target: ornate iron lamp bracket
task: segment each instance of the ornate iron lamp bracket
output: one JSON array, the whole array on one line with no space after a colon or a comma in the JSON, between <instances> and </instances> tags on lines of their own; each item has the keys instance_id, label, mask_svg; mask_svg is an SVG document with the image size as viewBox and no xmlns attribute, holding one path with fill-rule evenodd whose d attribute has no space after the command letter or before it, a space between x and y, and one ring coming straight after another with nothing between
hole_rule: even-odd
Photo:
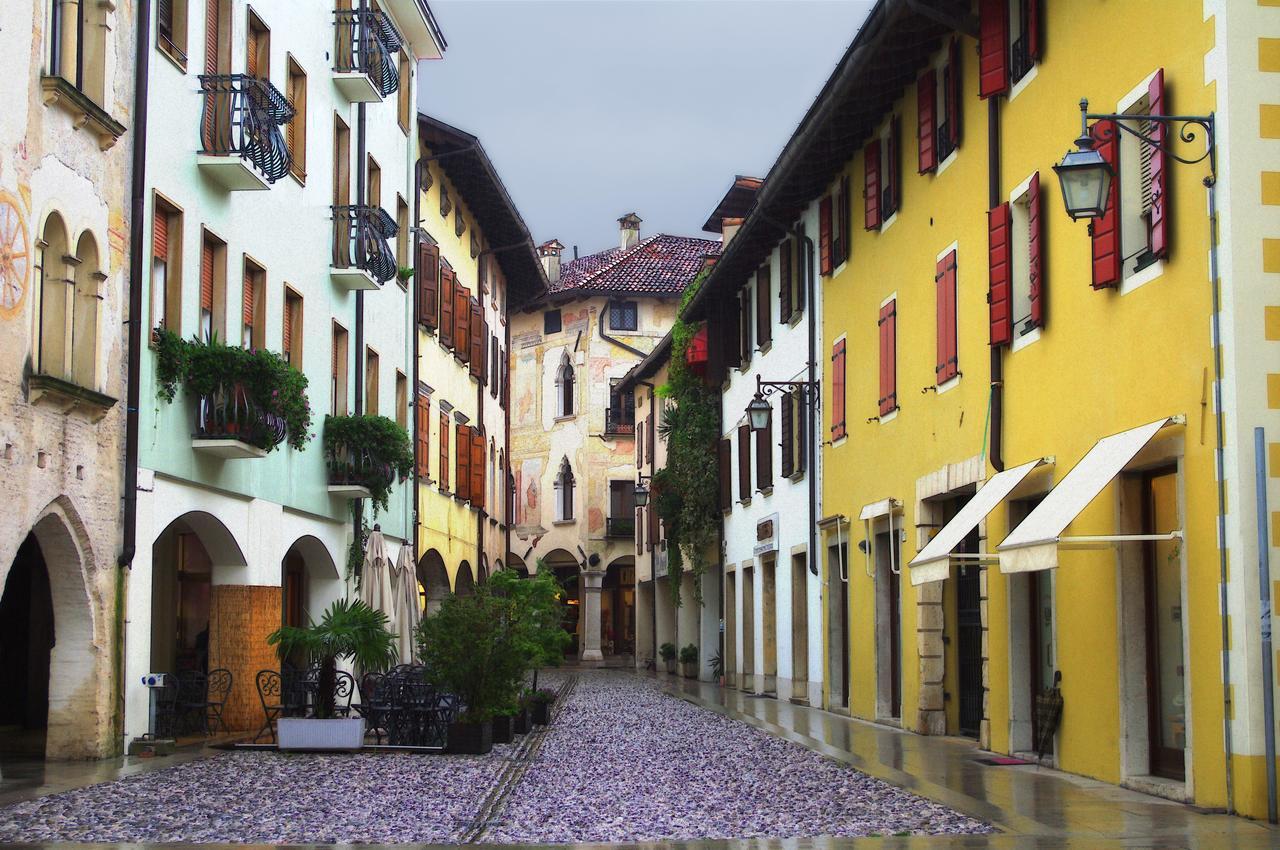
<instances>
[{"instance_id":1,"label":"ornate iron lamp bracket","mask_svg":"<svg viewBox=\"0 0 1280 850\"><path fill-rule=\"evenodd\" d=\"M815 409L820 409L821 401L818 391L819 383L799 380L774 382L775 381L763 381L757 374L757 395L763 398L767 398L779 392L799 392L804 403L811 406Z\"/></svg>"},{"instance_id":2,"label":"ornate iron lamp bracket","mask_svg":"<svg viewBox=\"0 0 1280 850\"><path fill-rule=\"evenodd\" d=\"M1208 160L1210 173L1205 179L1205 185L1209 186L1216 182L1215 117L1213 113L1206 115L1136 115L1092 113L1088 112L1088 99L1081 99L1080 104L1083 137L1090 136L1089 121L1111 121L1114 126L1148 146L1161 151L1172 159L1183 164L1192 165ZM1197 157L1191 158L1180 155L1171 149L1168 140L1175 130L1178 139L1185 144L1193 143L1198 137L1197 126L1204 133L1205 151ZM1129 125L1137 122L1154 122L1168 129L1162 138L1154 138Z\"/></svg>"}]
</instances>

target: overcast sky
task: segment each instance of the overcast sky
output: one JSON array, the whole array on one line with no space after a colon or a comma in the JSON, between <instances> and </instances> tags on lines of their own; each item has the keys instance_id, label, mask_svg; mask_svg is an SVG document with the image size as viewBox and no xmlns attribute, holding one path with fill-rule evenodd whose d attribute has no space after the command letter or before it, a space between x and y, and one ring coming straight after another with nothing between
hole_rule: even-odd
<instances>
[{"instance_id":1,"label":"overcast sky","mask_svg":"<svg viewBox=\"0 0 1280 850\"><path fill-rule=\"evenodd\" d=\"M634 210L643 218L642 236L660 232L695 236L736 173L763 177L853 37L872 4L869 0L666 0L659 2L596 0L430 0L449 46L443 60L423 63L419 91L422 110L479 137L538 243L554 237L588 255L617 243L617 217Z\"/></svg>"}]
</instances>

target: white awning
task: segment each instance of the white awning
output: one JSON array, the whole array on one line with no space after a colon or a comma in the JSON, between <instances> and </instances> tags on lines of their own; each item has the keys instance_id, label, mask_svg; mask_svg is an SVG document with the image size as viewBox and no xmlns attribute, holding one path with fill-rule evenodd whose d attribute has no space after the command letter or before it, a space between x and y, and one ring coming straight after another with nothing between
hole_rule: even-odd
<instances>
[{"instance_id":1,"label":"white awning","mask_svg":"<svg viewBox=\"0 0 1280 850\"><path fill-rule=\"evenodd\" d=\"M953 550L1026 476L1043 463L1043 459L1038 459L998 473L984 483L976 493L964 506L924 547L908 565L911 584L916 585L946 579L949 574L950 557Z\"/></svg>"},{"instance_id":2,"label":"white awning","mask_svg":"<svg viewBox=\"0 0 1280 850\"><path fill-rule=\"evenodd\" d=\"M1099 440L1095 445L1045 498L1008 536L998 547L1001 571L1006 573L1035 571L1057 567L1057 547L1061 542L1119 541L1118 537L1096 538L1062 538L1063 531L1161 429L1176 419L1166 418Z\"/></svg>"},{"instance_id":3,"label":"white awning","mask_svg":"<svg viewBox=\"0 0 1280 850\"><path fill-rule=\"evenodd\" d=\"M902 508L902 504L899 500L892 498L887 498L876 502L865 505L862 509L859 516L859 520L863 521L875 519L892 513Z\"/></svg>"}]
</instances>

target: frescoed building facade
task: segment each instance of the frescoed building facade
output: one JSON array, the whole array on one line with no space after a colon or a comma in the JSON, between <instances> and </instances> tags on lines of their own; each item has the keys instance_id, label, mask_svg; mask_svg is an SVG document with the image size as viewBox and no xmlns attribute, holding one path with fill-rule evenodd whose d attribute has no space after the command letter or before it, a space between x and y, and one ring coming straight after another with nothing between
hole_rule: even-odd
<instances>
[{"instance_id":1,"label":"frescoed building facade","mask_svg":"<svg viewBox=\"0 0 1280 850\"><path fill-rule=\"evenodd\" d=\"M130 217L128 197L136 111L134 33L131 17L113 5L18 1L0 8L0 65L9 95L0 118L0 363L0 461L5 505L0 551L0 667L6 680L0 715L0 753L59 759L100 758L118 752L121 622L117 614L123 576L119 528L124 455L124 413Z\"/></svg>"}]
</instances>

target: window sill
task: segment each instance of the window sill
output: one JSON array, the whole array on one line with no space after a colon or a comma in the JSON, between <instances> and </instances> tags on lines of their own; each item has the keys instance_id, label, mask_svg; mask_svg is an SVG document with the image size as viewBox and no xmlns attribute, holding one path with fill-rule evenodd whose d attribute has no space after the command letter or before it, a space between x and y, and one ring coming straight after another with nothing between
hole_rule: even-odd
<instances>
[{"instance_id":1,"label":"window sill","mask_svg":"<svg viewBox=\"0 0 1280 850\"><path fill-rule=\"evenodd\" d=\"M879 416L877 421L882 425L886 424L897 418L900 408L894 408L891 412Z\"/></svg>"},{"instance_id":2,"label":"window sill","mask_svg":"<svg viewBox=\"0 0 1280 850\"><path fill-rule=\"evenodd\" d=\"M1031 68L1016 82L1012 84L1007 98L1007 102L1011 102L1037 77L1039 61L1031 64Z\"/></svg>"},{"instance_id":3,"label":"window sill","mask_svg":"<svg viewBox=\"0 0 1280 850\"><path fill-rule=\"evenodd\" d=\"M58 76L42 76L41 85L45 106L58 106L71 116L76 130L86 126L96 136L100 150L105 151L111 148L126 130L125 126L114 119L102 108L67 80Z\"/></svg>"},{"instance_id":4,"label":"window sill","mask_svg":"<svg viewBox=\"0 0 1280 850\"><path fill-rule=\"evenodd\" d=\"M804 479L805 475L805 471L801 471L785 477L790 481L794 483L798 483ZM840 443L843 443L844 438L841 438Z\"/></svg>"},{"instance_id":5,"label":"window sill","mask_svg":"<svg viewBox=\"0 0 1280 850\"><path fill-rule=\"evenodd\" d=\"M566 415L561 415L554 417L553 422L556 423L567 422L572 421L577 418L577 414L568 414Z\"/></svg>"},{"instance_id":6,"label":"window sill","mask_svg":"<svg viewBox=\"0 0 1280 850\"><path fill-rule=\"evenodd\" d=\"M749 507L752 503L752 499L749 497L744 499L739 500L737 504L742 507Z\"/></svg>"},{"instance_id":7,"label":"window sill","mask_svg":"<svg viewBox=\"0 0 1280 850\"><path fill-rule=\"evenodd\" d=\"M757 352L762 355L767 354L771 350L773 344L771 339L757 348Z\"/></svg>"},{"instance_id":8,"label":"window sill","mask_svg":"<svg viewBox=\"0 0 1280 850\"><path fill-rule=\"evenodd\" d=\"M795 310L792 316L785 324L793 328L799 325L804 319L804 310Z\"/></svg>"},{"instance_id":9,"label":"window sill","mask_svg":"<svg viewBox=\"0 0 1280 850\"><path fill-rule=\"evenodd\" d=\"M1165 261L1161 259L1153 262L1142 269L1131 273L1122 280L1119 290L1121 296L1126 295L1138 288L1155 280L1163 275L1165 266Z\"/></svg>"},{"instance_id":10,"label":"window sill","mask_svg":"<svg viewBox=\"0 0 1280 850\"><path fill-rule=\"evenodd\" d=\"M958 374L936 386L936 394L941 395L955 388L959 383L961 376L962 375Z\"/></svg>"},{"instance_id":11,"label":"window sill","mask_svg":"<svg viewBox=\"0 0 1280 850\"><path fill-rule=\"evenodd\" d=\"M891 214L883 219L879 228L879 232L882 234L888 230L896 221L898 216L899 210L895 209Z\"/></svg>"},{"instance_id":12,"label":"window sill","mask_svg":"<svg viewBox=\"0 0 1280 850\"><path fill-rule=\"evenodd\" d=\"M934 175L935 179L940 176L947 170L956 159L958 155L959 147L957 146L940 162L934 171Z\"/></svg>"},{"instance_id":13,"label":"window sill","mask_svg":"<svg viewBox=\"0 0 1280 850\"><path fill-rule=\"evenodd\" d=\"M184 75L187 73L187 58L180 53L175 46L166 46L163 42L157 41L156 47L158 52L168 60L178 71Z\"/></svg>"},{"instance_id":14,"label":"window sill","mask_svg":"<svg viewBox=\"0 0 1280 850\"><path fill-rule=\"evenodd\" d=\"M763 488L757 491L758 494L764 497L768 497L772 495L774 491L773 485Z\"/></svg>"},{"instance_id":15,"label":"window sill","mask_svg":"<svg viewBox=\"0 0 1280 850\"><path fill-rule=\"evenodd\" d=\"M558 527L563 526L567 526L576 524L576 519L572 518L562 519L554 520L552 524Z\"/></svg>"},{"instance_id":16,"label":"window sill","mask_svg":"<svg viewBox=\"0 0 1280 850\"><path fill-rule=\"evenodd\" d=\"M1011 345L1011 352L1016 352L1038 341L1041 336L1041 327L1034 327L1026 332L1016 334Z\"/></svg>"},{"instance_id":17,"label":"window sill","mask_svg":"<svg viewBox=\"0 0 1280 850\"><path fill-rule=\"evenodd\" d=\"M305 172L300 174L291 169L288 173L290 178L301 187L305 188L306 182L306 177Z\"/></svg>"},{"instance_id":18,"label":"window sill","mask_svg":"<svg viewBox=\"0 0 1280 850\"><path fill-rule=\"evenodd\" d=\"M77 409L85 410L93 422L100 421L117 403L117 399L53 376L36 374L28 378L29 400L32 404L44 404L57 408L60 412L65 414Z\"/></svg>"}]
</instances>

